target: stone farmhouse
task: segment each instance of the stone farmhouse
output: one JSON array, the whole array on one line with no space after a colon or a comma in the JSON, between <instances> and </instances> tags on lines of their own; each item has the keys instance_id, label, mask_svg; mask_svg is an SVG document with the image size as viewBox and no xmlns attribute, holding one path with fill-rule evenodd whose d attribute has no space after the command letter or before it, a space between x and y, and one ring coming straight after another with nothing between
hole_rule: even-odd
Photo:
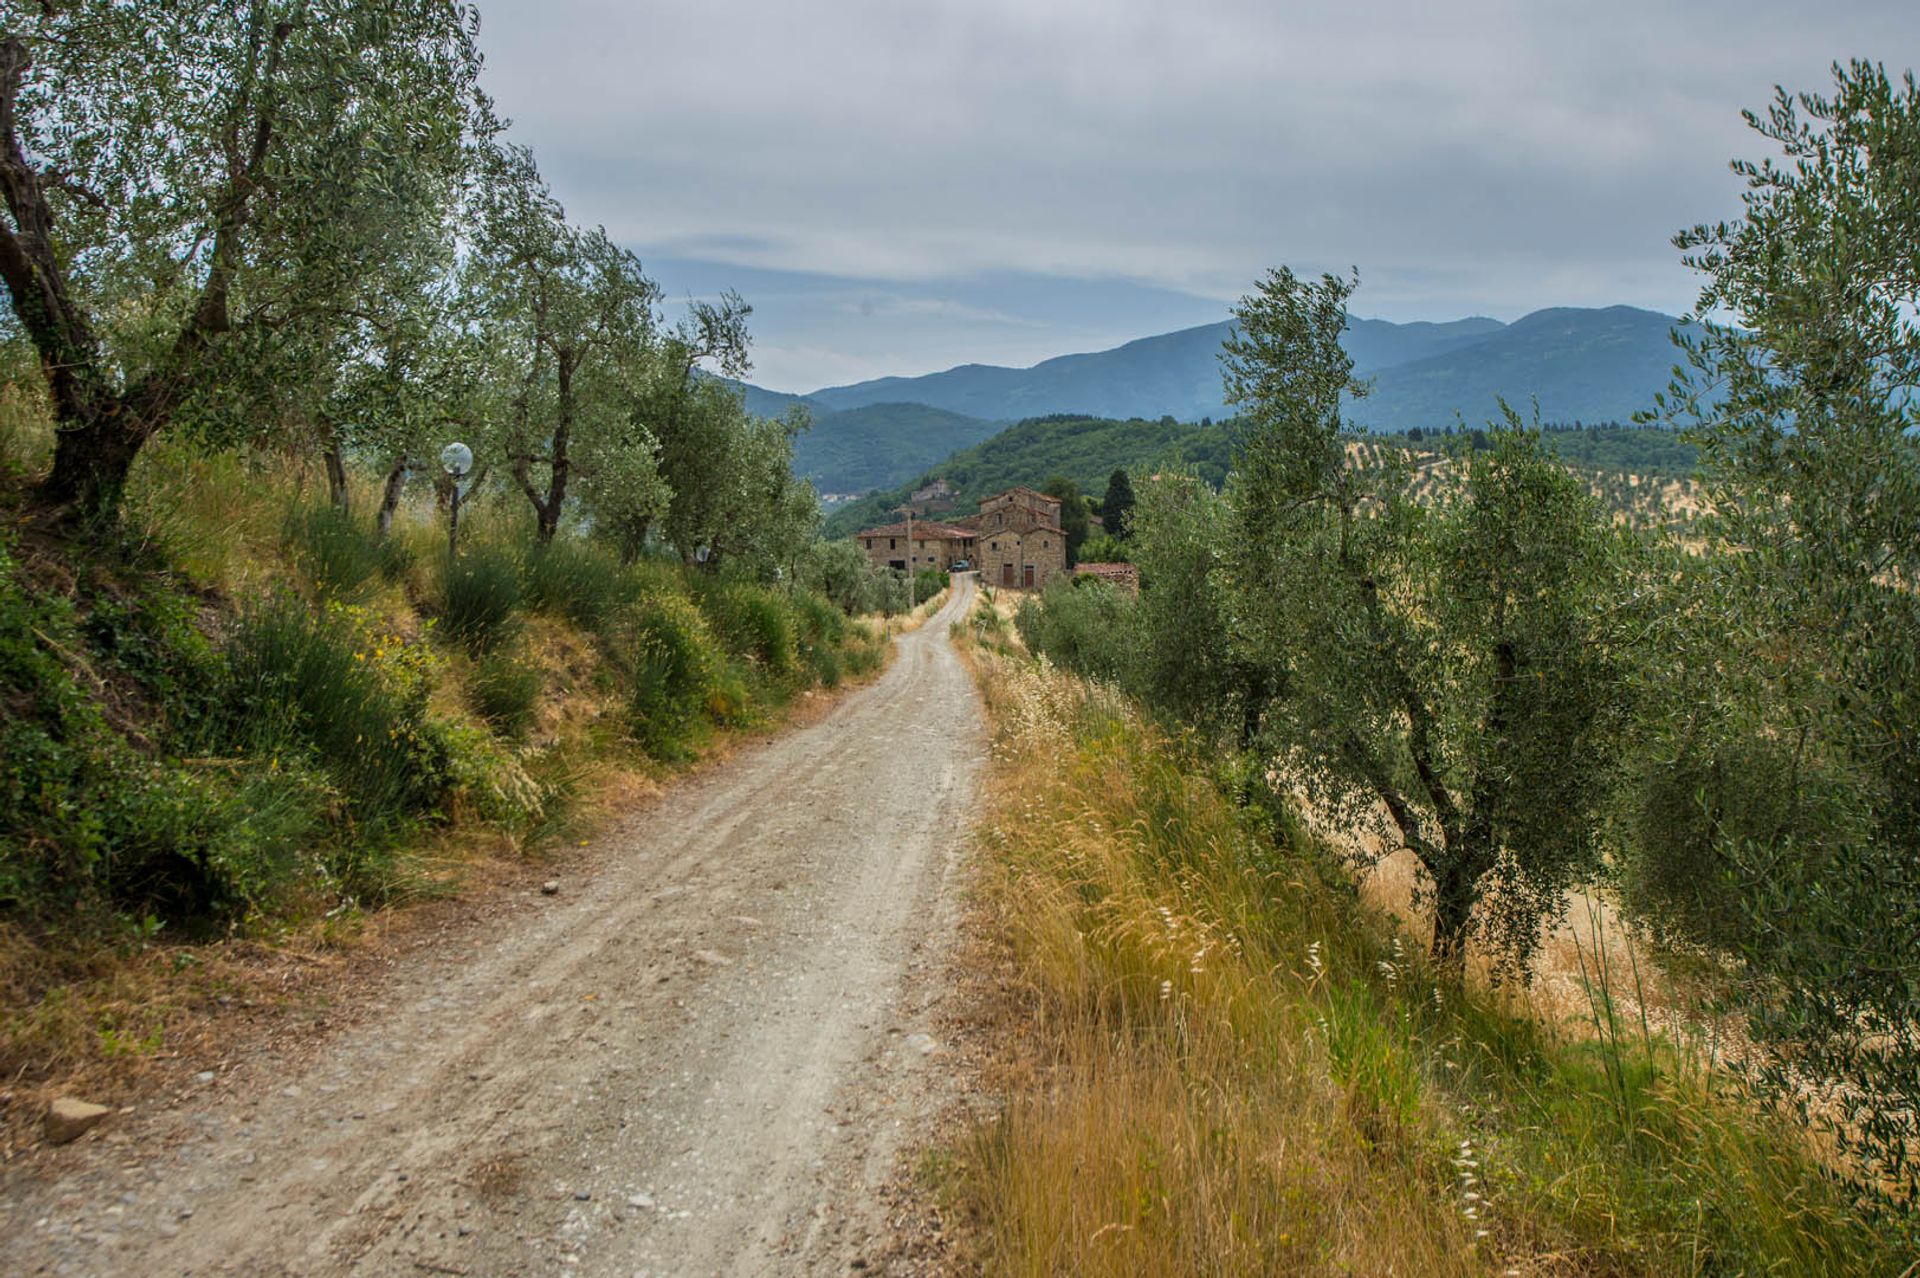
<instances>
[{"instance_id":1,"label":"stone farmhouse","mask_svg":"<svg viewBox=\"0 0 1920 1278\"><path fill-rule=\"evenodd\" d=\"M915 572L931 569L950 571L955 564L972 560L975 535L972 530L945 523L915 519L868 529L857 534L855 538L875 566Z\"/></svg>"},{"instance_id":2,"label":"stone farmhouse","mask_svg":"<svg viewBox=\"0 0 1920 1278\"><path fill-rule=\"evenodd\" d=\"M982 501L979 514L946 523L912 520L910 536L906 521L862 531L855 538L876 566L916 571L932 568L950 570L955 563L966 562L979 570L982 584L1013 589L1039 589L1066 572L1066 539L1060 524L1060 501L1030 488L1016 487Z\"/></svg>"},{"instance_id":3,"label":"stone farmhouse","mask_svg":"<svg viewBox=\"0 0 1920 1278\"><path fill-rule=\"evenodd\" d=\"M960 523L976 527L977 550L976 559L983 584L1014 589L1039 589L1066 572L1066 538L1060 524L1061 501L1029 488L1017 487L982 501L980 513Z\"/></svg>"}]
</instances>

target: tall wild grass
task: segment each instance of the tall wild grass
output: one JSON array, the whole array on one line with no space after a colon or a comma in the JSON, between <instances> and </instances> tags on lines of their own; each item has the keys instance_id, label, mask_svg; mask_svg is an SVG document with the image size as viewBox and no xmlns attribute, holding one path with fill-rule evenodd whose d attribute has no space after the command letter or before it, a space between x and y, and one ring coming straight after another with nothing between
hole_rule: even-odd
<instances>
[{"instance_id":1,"label":"tall wild grass","mask_svg":"<svg viewBox=\"0 0 1920 1278\"><path fill-rule=\"evenodd\" d=\"M1809 1155L1803 1136L1646 1030L1568 1042L1441 977L1389 926L1363 909L1342 873L1284 818L1235 806L1213 760L1161 735L1121 697L1050 669L978 649L994 727L985 904L1002 948L1004 1002L993 1032L1005 1107L961 1145L949 1188L979 1224L978 1258L990 1272L1022 1274L1807 1274L1899 1276L1913 1255L1910 1227L1871 1215Z\"/></svg>"}]
</instances>

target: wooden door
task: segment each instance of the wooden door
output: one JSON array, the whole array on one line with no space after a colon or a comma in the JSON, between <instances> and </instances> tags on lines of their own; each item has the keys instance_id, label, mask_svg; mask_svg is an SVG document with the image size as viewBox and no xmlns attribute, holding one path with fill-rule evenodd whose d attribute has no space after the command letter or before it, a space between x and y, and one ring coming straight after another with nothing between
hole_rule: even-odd
<instances>
[{"instance_id":1,"label":"wooden door","mask_svg":"<svg viewBox=\"0 0 1920 1278\"><path fill-rule=\"evenodd\" d=\"M1014 566L1010 563L1003 563L1002 567L1001 582L1003 586L1012 586L1014 583Z\"/></svg>"},{"instance_id":2,"label":"wooden door","mask_svg":"<svg viewBox=\"0 0 1920 1278\"><path fill-rule=\"evenodd\" d=\"M1027 588L1032 588L1035 584L1035 565L1028 564L1023 566L1022 575L1022 585Z\"/></svg>"}]
</instances>

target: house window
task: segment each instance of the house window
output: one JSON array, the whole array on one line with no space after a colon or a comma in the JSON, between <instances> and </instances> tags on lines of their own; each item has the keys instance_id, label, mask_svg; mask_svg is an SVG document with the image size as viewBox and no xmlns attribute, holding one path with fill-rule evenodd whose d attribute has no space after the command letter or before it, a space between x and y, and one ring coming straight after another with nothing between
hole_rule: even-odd
<instances>
[{"instance_id":1,"label":"house window","mask_svg":"<svg viewBox=\"0 0 1920 1278\"><path fill-rule=\"evenodd\" d=\"M997 551L998 549L998 545L997 541L990 543L990 549Z\"/></svg>"},{"instance_id":2,"label":"house window","mask_svg":"<svg viewBox=\"0 0 1920 1278\"><path fill-rule=\"evenodd\" d=\"M892 550L897 549L897 539L889 537L889 549Z\"/></svg>"},{"instance_id":3,"label":"house window","mask_svg":"<svg viewBox=\"0 0 1920 1278\"><path fill-rule=\"evenodd\" d=\"M1043 540L1043 548L1050 548L1050 540Z\"/></svg>"},{"instance_id":4,"label":"house window","mask_svg":"<svg viewBox=\"0 0 1920 1278\"><path fill-rule=\"evenodd\" d=\"M995 526L998 527L1003 525L1003 515L999 514L995 514Z\"/></svg>"}]
</instances>

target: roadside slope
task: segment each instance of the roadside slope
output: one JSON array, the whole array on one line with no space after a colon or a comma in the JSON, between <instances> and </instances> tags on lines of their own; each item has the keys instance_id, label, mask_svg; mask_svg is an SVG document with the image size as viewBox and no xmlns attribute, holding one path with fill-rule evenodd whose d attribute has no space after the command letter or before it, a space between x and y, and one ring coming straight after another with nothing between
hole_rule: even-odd
<instances>
[{"instance_id":1,"label":"roadside slope","mask_svg":"<svg viewBox=\"0 0 1920 1278\"><path fill-rule=\"evenodd\" d=\"M172 1112L126 1121L119 1144L88 1140L6 1175L0 1269L8 1273L515 1274L838 1272L877 1246L877 1192L918 1123L938 1104L937 1045L922 1035L936 991L931 976L956 914L953 887L985 747L975 690L948 643L947 622L971 606L971 582L960 578L945 610L901 643L893 668L826 717L693 781L608 838L591 876L512 931L425 957L379 992L379 1010L301 1065L258 1059Z\"/></svg>"}]
</instances>

